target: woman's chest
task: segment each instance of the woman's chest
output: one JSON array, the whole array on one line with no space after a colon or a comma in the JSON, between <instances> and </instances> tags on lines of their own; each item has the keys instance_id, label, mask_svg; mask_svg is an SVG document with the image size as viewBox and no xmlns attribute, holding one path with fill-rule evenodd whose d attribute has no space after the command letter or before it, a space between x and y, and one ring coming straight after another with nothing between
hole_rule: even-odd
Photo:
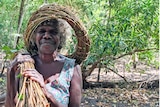
<instances>
[{"instance_id":1,"label":"woman's chest","mask_svg":"<svg viewBox=\"0 0 160 107\"><path fill-rule=\"evenodd\" d=\"M45 80L52 76L59 74L60 74L63 68L64 63L62 62L55 62L51 64L38 64L37 62L36 67L37 71L41 74L42 74Z\"/></svg>"}]
</instances>

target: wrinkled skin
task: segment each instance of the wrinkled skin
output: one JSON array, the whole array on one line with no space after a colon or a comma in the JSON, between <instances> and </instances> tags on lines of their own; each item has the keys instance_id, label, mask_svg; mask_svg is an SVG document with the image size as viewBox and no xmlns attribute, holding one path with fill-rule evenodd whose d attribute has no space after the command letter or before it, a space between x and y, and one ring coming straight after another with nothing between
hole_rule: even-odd
<instances>
[{"instance_id":1,"label":"wrinkled skin","mask_svg":"<svg viewBox=\"0 0 160 107\"><path fill-rule=\"evenodd\" d=\"M59 29L49 26L41 26L36 29L35 34L36 35L34 39L38 49L38 55L35 56L25 55L18 54L13 61L11 65L12 66L8 68L7 81L7 93L5 106L8 107L14 107L17 99L16 95L19 90L18 84L18 80L16 77L16 76L18 73L18 66L17 68L18 63L20 63L24 61L30 61L35 63L35 68L37 69L27 69L23 72L23 76L26 76L39 83L42 88L45 95L48 99L48 100L51 104L51 107L61 107L65 106L74 107L80 107L81 99L82 81L81 70L79 65L75 65L73 76L71 81L71 85L69 89L70 92L69 105L63 105L56 101L56 100L48 91L45 86L45 84L54 80L58 77L63 67L64 62L63 62L56 60L55 60L57 53L57 49L59 45L60 41L58 30Z\"/></svg>"}]
</instances>

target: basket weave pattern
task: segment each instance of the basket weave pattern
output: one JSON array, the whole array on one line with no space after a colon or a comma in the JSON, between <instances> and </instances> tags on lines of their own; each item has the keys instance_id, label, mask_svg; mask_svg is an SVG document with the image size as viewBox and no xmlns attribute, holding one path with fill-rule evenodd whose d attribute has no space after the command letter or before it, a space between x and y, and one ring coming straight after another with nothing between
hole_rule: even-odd
<instances>
[{"instance_id":1,"label":"basket weave pattern","mask_svg":"<svg viewBox=\"0 0 160 107\"><path fill-rule=\"evenodd\" d=\"M70 8L56 4L48 4L50 5L45 5L42 7L37 11L33 13L29 21L26 31L24 35L25 44L27 48L27 49L31 54L32 52L31 45L33 45L29 42L32 40L33 36L33 34L35 30L38 26L40 24L44 21L46 20L53 19L62 19L67 21L73 29L75 33L77 41L77 46L76 44L75 52L70 55L67 55L68 57L76 59L76 61L79 65L83 60L85 60L88 54L90 46L90 43L87 32L83 25L79 19Z\"/></svg>"}]
</instances>

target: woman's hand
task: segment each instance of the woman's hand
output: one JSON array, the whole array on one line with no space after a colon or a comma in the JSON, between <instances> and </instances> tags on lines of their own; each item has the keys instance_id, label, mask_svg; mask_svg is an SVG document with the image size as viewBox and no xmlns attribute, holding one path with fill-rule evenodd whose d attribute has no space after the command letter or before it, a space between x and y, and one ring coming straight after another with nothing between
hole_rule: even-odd
<instances>
[{"instance_id":1,"label":"woman's hand","mask_svg":"<svg viewBox=\"0 0 160 107\"><path fill-rule=\"evenodd\" d=\"M30 55L26 55L18 54L11 63L11 67L12 67L14 71L17 71L18 65L19 64L23 62L27 62L28 61L34 63L34 61L31 57Z\"/></svg>"},{"instance_id":2,"label":"woman's hand","mask_svg":"<svg viewBox=\"0 0 160 107\"><path fill-rule=\"evenodd\" d=\"M33 80L39 83L45 96L50 100L48 101L51 101L54 106L55 107L62 107L64 106L56 101L56 100L51 93L49 93L45 85L44 79L42 75L35 69L26 69L23 73L23 75L28 77Z\"/></svg>"},{"instance_id":3,"label":"woman's hand","mask_svg":"<svg viewBox=\"0 0 160 107\"><path fill-rule=\"evenodd\" d=\"M30 79L39 83L41 87L44 87L45 85L43 76L35 69L26 69L23 73L23 75L30 78Z\"/></svg>"}]
</instances>

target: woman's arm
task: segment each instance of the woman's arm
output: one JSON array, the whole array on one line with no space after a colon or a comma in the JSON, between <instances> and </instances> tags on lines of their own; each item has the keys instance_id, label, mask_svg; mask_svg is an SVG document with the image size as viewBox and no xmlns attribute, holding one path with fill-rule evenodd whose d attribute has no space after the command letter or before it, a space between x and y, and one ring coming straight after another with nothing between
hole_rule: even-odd
<instances>
[{"instance_id":1,"label":"woman's arm","mask_svg":"<svg viewBox=\"0 0 160 107\"><path fill-rule=\"evenodd\" d=\"M14 102L16 94L17 90L17 88L16 87L18 83L17 82L15 76L16 74L13 68L14 67L10 67L9 69L8 67L7 74L7 87L6 96L5 103L5 107L15 107L15 100Z\"/></svg>"},{"instance_id":2,"label":"woman's arm","mask_svg":"<svg viewBox=\"0 0 160 107\"><path fill-rule=\"evenodd\" d=\"M13 60L10 65L7 69L7 88L5 102L5 107L15 107L16 102L15 104L16 97L15 99L18 89L18 84L19 78L18 80L17 76L19 73L18 69L16 68L18 68L18 64L25 61L33 61L33 59L28 55L24 55L18 54Z\"/></svg>"},{"instance_id":3,"label":"woman's arm","mask_svg":"<svg viewBox=\"0 0 160 107\"><path fill-rule=\"evenodd\" d=\"M82 94L82 76L81 69L79 65L77 65L76 67L75 65L73 76L71 81L70 92L69 107L80 107Z\"/></svg>"}]
</instances>

